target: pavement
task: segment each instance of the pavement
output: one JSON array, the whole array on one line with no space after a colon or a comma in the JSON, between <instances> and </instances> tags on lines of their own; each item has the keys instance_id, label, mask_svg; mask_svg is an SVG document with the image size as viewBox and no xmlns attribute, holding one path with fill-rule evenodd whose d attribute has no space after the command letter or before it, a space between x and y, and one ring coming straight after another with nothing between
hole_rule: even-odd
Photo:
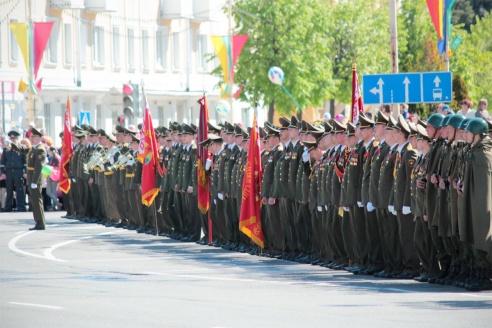
<instances>
[{"instance_id":1,"label":"pavement","mask_svg":"<svg viewBox=\"0 0 492 328\"><path fill-rule=\"evenodd\" d=\"M492 292L473 293L453 287L398 280L388 280L336 271L317 266L232 252L213 247L181 242L125 230L61 218L62 212L46 212L47 231L28 231L34 224L31 213L0 213L0 327L333 327L489 327L492 313Z\"/></svg>"}]
</instances>

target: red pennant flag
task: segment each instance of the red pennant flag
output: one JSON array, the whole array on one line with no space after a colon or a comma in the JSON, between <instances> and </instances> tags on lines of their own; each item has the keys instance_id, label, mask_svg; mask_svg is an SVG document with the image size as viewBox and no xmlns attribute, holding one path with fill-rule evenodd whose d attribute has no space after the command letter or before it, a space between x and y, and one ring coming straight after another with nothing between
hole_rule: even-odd
<instances>
[{"instance_id":1,"label":"red pennant flag","mask_svg":"<svg viewBox=\"0 0 492 328\"><path fill-rule=\"evenodd\" d=\"M240 215L239 229L251 239L256 244L263 248L264 248L264 240L260 215L261 201L260 194L262 171L260 149L257 124L255 114L250 136L250 144L248 152L247 161L244 173L242 193L242 201Z\"/></svg>"},{"instance_id":2,"label":"red pennant flag","mask_svg":"<svg viewBox=\"0 0 492 328\"><path fill-rule=\"evenodd\" d=\"M38 91L39 93L42 89L42 78L40 78L35 84Z\"/></svg>"},{"instance_id":3,"label":"red pennant flag","mask_svg":"<svg viewBox=\"0 0 492 328\"><path fill-rule=\"evenodd\" d=\"M207 123L209 119L208 114L208 108L205 95L198 102L200 105L200 110L198 132L198 143L197 147L198 163L198 206L200 210L203 214L207 213L210 204L209 183L209 175L206 174L204 166L206 162L210 157L209 151L199 144L208 138L208 125Z\"/></svg>"},{"instance_id":4,"label":"red pennant flag","mask_svg":"<svg viewBox=\"0 0 492 328\"><path fill-rule=\"evenodd\" d=\"M73 151L71 119L71 106L70 99L68 96L64 119L64 125L62 145L62 152L60 170L59 187L66 195L69 191L71 186L69 177L68 173Z\"/></svg>"},{"instance_id":5,"label":"red pennant flag","mask_svg":"<svg viewBox=\"0 0 492 328\"><path fill-rule=\"evenodd\" d=\"M53 26L53 22L34 22L33 33L34 45L34 49L33 53L34 57L34 77L36 78L43 56Z\"/></svg>"},{"instance_id":6,"label":"red pennant flag","mask_svg":"<svg viewBox=\"0 0 492 328\"><path fill-rule=\"evenodd\" d=\"M363 106L361 95L356 69L356 65L354 62L353 67L352 88L352 108L351 121L354 125L358 122L359 112L363 112L364 111Z\"/></svg>"},{"instance_id":7,"label":"red pennant flag","mask_svg":"<svg viewBox=\"0 0 492 328\"><path fill-rule=\"evenodd\" d=\"M143 152L142 156L143 160L142 165L143 165L142 172L142 203L147 206L151 205L160 190L155 188L156 168L160 170L160 166L158 164L158 149L150 111L145 95L144 94L145 102L145 108L141 140L143 139Z\"/></svg>"}]
</instances>

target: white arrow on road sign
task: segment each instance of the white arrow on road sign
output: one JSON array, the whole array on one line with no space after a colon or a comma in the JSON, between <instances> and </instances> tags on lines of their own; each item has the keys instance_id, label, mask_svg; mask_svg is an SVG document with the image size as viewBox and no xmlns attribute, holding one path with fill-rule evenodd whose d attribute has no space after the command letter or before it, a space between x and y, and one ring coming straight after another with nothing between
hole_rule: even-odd
<instances>
[{"instance_id":1,"label":"white arrow on road sign","mask_svg":"<svg viewBox=\"0 0 492 328\"><path fill-rule=\"evenodd\" d=\"M403 83L405 86L405 102L408 103L409 101L409 87L410 81L407 76L404 80Z\"/></svg>"},{"instance_id":2,"label":"white arrow on road sign","mask_svg":"<svg viewBox=\"0 0 492 328\"><path fill-rule=\"evenodd\" d=\"M379 89L375 87L370 90L370 92L374 94L378 94L379 93L380 102L382 105L383 101L383 89L384 81L380 78L377 83L379 85Z\"/></svg>"},{"instance_id":3,"label":"white arrow on road sign","mask_svg":"<svg viewBox=\"0 0 492 328\"><path fill-rule=\"evenodd\" d=\"M441 81L437 75L436 77L433 81L435 85L436 88L438 88L440 84Z\"/></svg>"}]
</instances>

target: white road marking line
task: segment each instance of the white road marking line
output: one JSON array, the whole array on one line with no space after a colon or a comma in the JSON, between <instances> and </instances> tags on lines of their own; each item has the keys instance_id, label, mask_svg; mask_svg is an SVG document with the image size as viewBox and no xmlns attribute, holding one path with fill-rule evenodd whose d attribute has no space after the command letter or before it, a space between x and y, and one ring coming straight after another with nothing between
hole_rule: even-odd
<instances>
[{"instance_id":1,"label":"white road marking line","mask_svg":"<svg viewBox=\"0 0 492 328\"><path fill-rule=\"evenodd\" d=\"M15 237L9 242L8 247L14 252L25 255L39 258L44 259L62 262L68 262L68 261L56 258L51 254L55 249L60 247L80 240L94 238L98 236L102 236L106 235L128 233L128 231L122 230L117 230L109 232L99 233L92 236L84 237L77 239L71 240L56 244L48 249L44 252L44 256L24 251L18 248L16 244L20 239L37 231L30 231L22 233Z\"/></svg>"},{"instance_id":2,"label":"white road marking line","mask_svg":"<svg viewBox=\"0 0 492 328\"><path fill-rule=\"evenodd\" d=\"M44 308L58 310L63 309L62 307L54 306L45 305L39 304L28 303L14 302L7 302L10 304L15 305L19 305L28 306Z\"/></svg>"},{"instance_id":3,"label":"white road marking line","mask_svg":"<svg viewBox=\"0 0 492 328\"><path fill-rule=\"evenodd\" d=\"M35 232L36 231L29 231L19 235L11 240L8 245L9 249L10 249L15 252L21 254L34 257L41 258L45 259L45 257L40 255L24 251L19 249L16 245L17 241L26 236Z\"/></svg>"},{"instance_id":4,"label":"white road marking line","mask_svg":"<svg viewBox=\"0 0 492 328\"><path fill-rule=\"evenodd\" d=\"M62 246L63 246L79 241L78 239L76 240L71 240L64 242L59 243L54 245L48 249L44 252L45 258L51 260L62 262L67 262L67 261L60 259L57 258L52 255L52 252L56 249Z\"/></svg>"}]
</instances>

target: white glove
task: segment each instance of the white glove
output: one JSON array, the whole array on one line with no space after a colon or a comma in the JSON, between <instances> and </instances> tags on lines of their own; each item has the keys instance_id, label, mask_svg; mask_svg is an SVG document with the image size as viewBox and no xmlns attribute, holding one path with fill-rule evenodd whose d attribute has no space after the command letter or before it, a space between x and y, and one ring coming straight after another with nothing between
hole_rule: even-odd
<instances>
[{"instance_id":1,"label":"white glove","mask_svg":"<svg viewBox=\"0 0 492 328\"><path fill-rule=\"evenodd\" d=\"M328 211L328 205L325 205L325 210Z\"/></svg>"},{"instance_id":2,"label":"white glove","mask_svg":"<svg viewBox=\"0 0 492 328\"><path fill-rule=\"evenodd\" d=\"M129 160L126 164L126 166L131 166L135 164L135 163L134 159Z\"/></svg>"},{"instance_id":3,"label":"white glove","mask_svg":"<svg viewBox=\"0 0 492 328\"><path fill-rule=\"evenodd\" d=\"M393 210L392 213L394 216L397 216L397 214L396 210Z\"/></svg>"},{"instance_id":4,"label":"white glove","mask_svg":"<svg viewBox=\"0 0 492 328\"><path fill-rule=\"evenodd\" d=\"M212 160L211 159L207 159L206 162L205 166L205 170L207 170L207 172L210 168L212 164Z\"/></svg>"},{"instance_id":5,"label":"white glove","mask_svg":"<svg viewBox=\"0 0 492 328\"><path fill-rule=\"evenodd\" d=\"M393 213L395 210L394 211L394 206L393 205L389 205L388 208L389 212Z\"/></svg>"},{"instance_id":6,"label":"white glove","mask_svg":"<svg viewBox=\"0 0 492 328\"><path fill-rule=\"evenodd\" d=\"M9 146L11 144L10 140L5 139L4 142L5 146Z\"/></svg>"},{"instance_id":7,"label":"white glove","mask_svg":"<svg viewBox=\"0 0 492 328\"><path fill-rule=\"evenodd\" d=\"M322 212L323 208L322 206L317 206L317 210L318 212Z\"/></svg>"},{"instance_id":8,"label":"white glove","mask_svg":"<svg viewBox=\"0 0 492 328\"><path fill-rule=\"evenodd\" d=\"M349 208L347 207L343 207L343 210L346 212L350 211L349 210Z\"/></svg>"},{"instance_id":9,"label":"white glove","mask_svg":"<svg viewBox=\"0 0 492 328\"><path fill-rule=\"evenodd\" d=\"M216 199L213 200L213 201L216 206Z\"/></svg>"},{"instance_id":10,"label":"white glove","mask_svg":"<svg viewBox=\"0 0 492 328\"><path fill-rule=\"evenodd\" d=\"M361 203L363 202L357 202L358 207L362 208L365 206Z\"/></svg>"},{"instance_id":11,"label":"white glove","mask_svg":"<svg viewBox=\"0 0 492 328\"><path fill-rule=\"evenodd\" d=\"M225 199L224 198L222 193L218 193L218 198L221 200Z\"/></svg>"},{"instance_id":12,"label":"white glove","mask_svg":"<svg viewBox=\"0 0 492 328\"><path fill-rule=\"evenodd\" d=\"M303 162L308 162L310 160L310 156L308 151L306 150L305 150L302 155Z\"/></svg>"},{"instance_id":13,"label":"white glove","mask_svg":"<svg viewBox=\"0 0 492 328\"><path fill-rule=\"evenodd\" d=\"M31 183L31 188L33 189L37 189L38 187L39 186L35 183Z\"/></svg>"},{"instance_id":14,"label":"white glove","mask_svg":"<svg viewBox=\"0 0 492 328\"><path fill-rule=\"evenodd\" d=\"M372 212L376 209L375 208L371 202L369 202L367 203L367 207L366 207L368 212Z\"/></svg>"},{"instance_id":15,"label":"white glove","mask_svg":"<svg viewBox=\"0 0 492 328\"><path fill-rule=\"evenodd\" d=\"M71 181L76 182L76 179L74 178L71 179L73 180Z\"/></svg>"},{"instance_id":16,"label":"white glove","mask_svg":"<svg viewBox=\"0 0 492 328\"><path fill-rule=\"evenodd\" d=\"M408 206L403 206L402 210L402 214L405 215L411 214L411 208Z\"/></svg>"}]
</instances>

